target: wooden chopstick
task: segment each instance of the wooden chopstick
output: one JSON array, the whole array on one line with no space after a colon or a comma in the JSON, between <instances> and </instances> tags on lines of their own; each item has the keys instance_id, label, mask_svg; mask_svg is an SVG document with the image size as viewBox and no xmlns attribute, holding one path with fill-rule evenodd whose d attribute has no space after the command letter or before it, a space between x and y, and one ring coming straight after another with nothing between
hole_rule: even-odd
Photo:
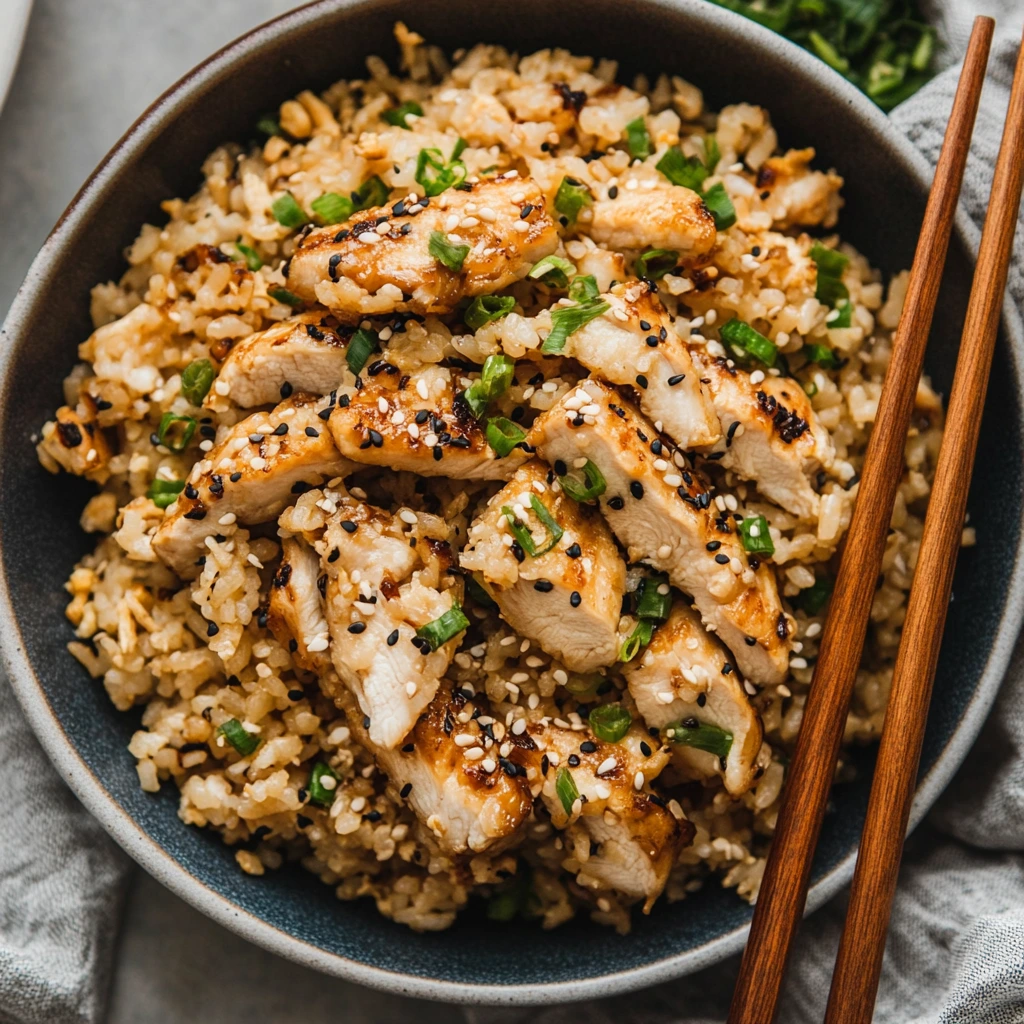
<instances>
[{"instance_id":1,"label":"wooden chopstick","mask_svg":"<svg viewBox=\"0 0 1024 1024\"><path fill-rule=\"evenodd\" d=\"M859 490L820 645L819 655L799 734L729 1014L729 1024L769 1024L774 1018L790 948L803 912L811 863L833 778L898 484L902 473L904 445L921 370L984 77L995 22L980 16L975 22L934 178L910 275L907 294L864 463Z\"/></svg>"},{"instance_id":2,"label":"wooden chopstick","mask_svg":"<svg viewBox=\"0 0 1024 1024\"><path fill-rule=\"evenodd\" d=\"M964 326L945 427L893 679L852 890L825 1017L826 1024L871 1024L889 919L951 589L982 416L1024 180L1024 44L1017 64Z\"/></svg>"}]
</instances>

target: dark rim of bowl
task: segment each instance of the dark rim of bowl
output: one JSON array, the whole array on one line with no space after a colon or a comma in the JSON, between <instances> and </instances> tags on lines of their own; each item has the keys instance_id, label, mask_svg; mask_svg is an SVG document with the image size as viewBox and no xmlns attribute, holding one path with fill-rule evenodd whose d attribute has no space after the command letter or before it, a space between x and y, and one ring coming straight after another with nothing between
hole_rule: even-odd
<instances>
[{"instance_id":1,"label":"dark rim of bowl","mask_svg":"<svg viewBox=\"0 0 1024 1024\"><path fill-rule=\"evenodd\" d=\"M416 977L369 966L312 945L267 923L206 886L139 828L87 766L51 709L23 645L4 566L0 563L0 660L35 734L65 781L118 844L156 879L195 908L251 942L305 966L377 989L413 997L473 1004L550 1004L621 993L664 982L711 965L742 949L750 926L736 928L702 945L642 966L585 980L538 985L468 984ZM0 352L0 396L6 400L20 340L20 328L37 288L45 283L48 265L70 237L87 227L92 197L101 194L136 149L150 142L179 112L180 105L197 90L229 75L235 60L337 10L372 6L375 0L318 0L261 24L213 54L180 79L151 104L107 154L65 210L42 247L17 294L0 335L8 341ZM858 89L793 43L763 27L704 0L643 0L647 5L669 9L687 8L698 21L718 28L751 34L784 65L807 74L812 59L820 88L841 98L853 116L866 121L923 189L929 188L933 171L922 155ZM1024 611L1024 574L1017 571L1024 554L1024 530L1014 556L1014 571L990 656L956 729L930 769L919 781L910 816L910 830L918 824L966 756L991 707L1012 653ZM856 858L856 847L810 888L805 915L819 908L851 880ZM1024 343L1006 298L1002 327L1014 376L1020 387L1024 362ZM960 205L955 228L972 254L976 253L980 232ZM0 451L6 446L0 422Z\"/></svg>"}]
</instances>

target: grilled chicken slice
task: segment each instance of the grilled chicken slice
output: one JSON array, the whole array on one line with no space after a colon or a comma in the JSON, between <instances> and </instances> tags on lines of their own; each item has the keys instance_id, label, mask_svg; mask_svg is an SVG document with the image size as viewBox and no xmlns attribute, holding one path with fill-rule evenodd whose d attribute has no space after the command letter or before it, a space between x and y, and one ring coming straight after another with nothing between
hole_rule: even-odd
<instances>
[{"instance_id":1,"label":"grilled chicken slice","mask_svg":"<svg viewBox=\"0 0 1024 1024\"><path fill-rule=\"evenodd\" d=\"M683 601L676 600L667 620L658 627L644 654L623 667L630 693L646 723L666 734L666 729L676 726L675 735L667 737L674 745L674 759L697 777L720 776L730 794L737 797L751 788L759 774L758 760L764 730L725 648L705 629L697 612ZM691 735L690 729L697 724L722 731L717 737L712 731L709 737L729 746L725 757L679 741Z\"/></svg>"},{"instance_id":2,"label":"grilled chicken slice","mask_svg":"<svg viewBox=\"0 0 1024 1024\"><path fill-rule=\"evenodd\" d=\"M322 676L330 667L329 644L329 628L325 616L323 597L317 584L322 574L319 556L315 550L301 540L288 537L282 541L282 557L271 584L267 614L268 627L281 644L292 647L292 659L300 668Z\"/></svg>"},{"instance_id":3,"label":"grilled chicken slice","mask_svg":"<svg viewBox=\"0 0 1024 1024\"><path fill-rule=\"evenodd\" d=\"M380 374L357 388L343 388L328 423L339 450L357 462L413 472L423 476L442 476L461 479L508 479L529 455L518 448L502 459L487 442L483 426L456 397L450 369L432 366L410 376Z\"/></svg>"},{"instance_id":4,"label":"grilled chicken slice","mask_svg":"<svg viewBox=\"0 0 1024 1024\"><path fill-rule=\"evenodd\" d=\"M453 692L447 683L442 686L399 749L389 749L375 744L363 724L363 715L350 694L342 694L336 699L343 709L356 740L373 754L380 769L386 774L396 799L404 799L442 847L452 855L495 852L515 840L522 824L530 817L533 805L529 784L524 777L496 769L494 760L467 756L472 749L456 742L473 715L486 711L486 707L467 699L462 690Z\"/></svg>"},{"instance_id":5,"label":"grilled chicken slice","mask_svg":"<svg viewBox=\"0 0 1024 1024\"><path fill-rule=\"evenodd\" d=\"M773 218L773 227L781 231L794 226L822 226L826 228L835 226L843 200L839 193L844 180L833 171L823 172L811 169L810 165L816 155L813 147L800 150L789 150L783 155L769 157L759 169L755 185L763 195L767 192L766 205Z\"/></svg>"},{"instance_id":6,"label":"grilled chicken slice","mask_svg":"<svg viewBox=\"0 0 1024 1024\"><path fill-rule=\"evenodd\" d=\"M537 459L520 468L510 482L491 501L470 527L467 546L460 555L461 568L478 574L497 603L503 618L521 635L532 639L572 671L588 672L616 661L619 643L617 629L625 587L625 567L607 525L597 511L550 487L551 469ZM535 500L564 533L549 551L519 561L513 550L514 535L503 509L508 508L531 535L537 551L544 551L554 536L532 507Z\"/></svg>"},{"instance_id":7,"label":"grilled chicken slice","mask_svg":"<svg viewBox=\"0 0 1024 1024\"><path fill-rule=\"evenodd\" d=\"M273 411L256 413L237 423L222 441L194 466L186 486L154 535L153 548L161 559L182 578L189 579L198 574L196 561L203 552L206 537L214 535L233 522L256 524L273 520L301 491L359 468L340 455L317 411L318 397L300 393L281 403Z\"/></svg>"},{"instance_id":8,"label":"grilled chicken slice","mask_svg":"<svg viewBox=\"0 0 1024 1024\"><path fill-rule=\"evenodd\" d=\"M664 308L645 283L635 281L601 296L612 307L603 315L591 321L569 337L566 353L609 382L634 388L638 394L641 409L679 445L688 449L704 449L713 446L721 434L718 417L685 345L675 332Z\"/></svg>"},{"instance_id":9,"label":"grilled chicken slice","mask_svg":"<svg viewBox=\"0 0 1024 1024\"><path fill-rule=\"evenodd\" d=\"M331 635L331 657L337 672L355 694L363 714L369 719L368 732L373 743L388 750L400 744L433 698L455 652L461 629L435 650L427 640L418 636L416 630L450 612L461 596L461 581L449 573L452 557L448 543L423 534L423 528L446 535L446 528L433 516L419 515L411 525L383 510L343 496L325 531L323 564L326 574L326 615Z\"/></svg>"},{"instance_id":10,"label":"grilled chicken slice","mask_svg":"<svg viewBox=\"0 0 1024 1024\"><path fill-rule=\"evenodd\" d=\"M723 438L717 449L725 452L719 464L745 479L754 481L761 493L802 519L814 520L818 517L819 499L810 482L819 470L829 470L836 455L831 438L819 422L810 402L797 381L787 378L767 376L757 384L751 383L751 375L742 369L728 366L725 360L697 356L700 376L706 381L720 422Z\"/></svg>"},{"instance_id":11,"label":"grilled chicken slice","mask_svg":"<svg viewBox=\"0 0 1024 1024\"><path fill-rule=\"evenodd\" d=\"M788 621L781 607L775 581L767 566L752 567L741 542L724 519L716 520L710 510L709 484L691 469L675 467L672 453L648 421L609 387L591 378L569 392L535 422L528 440L549 464L587 458L601 471L607 485L599 504L614 533L626 547L630 561L643 561L668 575L672 583L693 598L707 628L715 631L732 652L745 677L761 684L778 684L788 675Z\"/></svg>"},{"instance_id":12,"label":"grilled chicken slice","mask_svg":"<svg viewBox=\"0 0 1024 1024\"><path fill-rule=\"evenodd\" d=\"M277 403L281 399L282 389L324 395L337 388L349 372L346 360L347 341L352 331L340 329L335 318L317 312L300 314L241 340L234 345L221 367L215 387L208 392L204 405L215 409L228 408L230 403L246 408Z\"/></svg>"},{"instance_id":13,"label":"grilled chicken slice","mask_svg":"<svg viewBox=\"0 0 1024 1024\"><path fill-rule=\"evenodd\" d=\"M590 850L577 876L577 883L592 888L613 890L643 901L648 913L666 884L678 851L693 839L694 826L681 815L678 819L650 789L650 783L668 763L670 755L636 721L617 744L599 740L587 729L575 731L542 719L529 725L522 735L509 734L514 747L507 759L525 767L556 828L567 829L570 837L582 829L588 842L575 844L577 850ZM562 769L569 773L580 797L567 814L555 785Z\"/></svg>"},{"instance_id":14,"label":"grilled chicken slice","mask_svg":"<svg viewBox=\"0 0 1024 1024\"><path fill-rule=\"evenodd\" d=\"M677 251L682 260L707 253L715 243L717 235L714 219L701 197L693 190L659 181L653 189L635 189L620 188L615 199L599 199L581 212L580 223L594 241L607 248L617 250L643 250L649 248Z\"/></svg>"},{"instance_id":15,"label":"grilled chicken slice","mask_svg":"<svg viewBox=\"0 0 1024 1024\"><path fill-rule=\"evenodd\" d=\"M96 410L92 399L83 393L77 407L63 406L57 410L55 420L44 424L37 450L43 465L55 474L59 469L103 483L109 476L108 465L112 452L105 436L96 419Z\"/></svg>"},{"instance_id":16,"label":"grilled chicken slice","mask_svg":"<svg viewBox=\"0 0 1024 1024\"><path fill-rule=\"evenodd\" d=\"M524 277L536 262L555 251L559 240L555 225L545 208L543 194L536 184L511 172L476 183L465 190L449 189L437 197L408 200L360 212L343 225L314 230L301 241L289 265L289 289L308 301L318 301L347 322L356 322L364 316L398 312L441 314L453 312L461 299L500 291ZM459 269L453 269L430 252L431 235L441 233L449 246L469 246Z\"/></svg>"}]
</instances>

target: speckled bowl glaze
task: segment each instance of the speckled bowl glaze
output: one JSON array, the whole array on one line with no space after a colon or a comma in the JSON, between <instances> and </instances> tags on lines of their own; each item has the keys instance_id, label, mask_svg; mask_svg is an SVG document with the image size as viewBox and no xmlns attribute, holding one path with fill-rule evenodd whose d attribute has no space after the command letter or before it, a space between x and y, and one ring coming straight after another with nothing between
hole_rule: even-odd
<instances>
[{"instance_id":1,"label":"speckled bowl glaze","mask_svg":"<svg viewBox=\"0 0 1024 1024\"><path fill-rule=\"evenodd\" d=\"M76 524L89 489L76 480L44 473L36 461L31 438L61 399L61 379L75 361L76 345L89 334L89 286L121 275L123 250L146 219L160 221L159 200L194 191L204 155L224 139L246 140L258 116L302 88L361 74L365 54L396 55L390 29L397 17L449 50L487 40L524 52L551 45L620 60L622 73L676 71L703 88L711 108L741 99L769 106L783 144L816 145L820 164L837 168L846 179L842 233L888 273L909 266L931 174L923 160L872 104L821 63L772 33L701 0L520 0L512 5L454 0L324 0L267 24L211 57L159 99L112 150L60 220L28 274L3 331L0 496L3 587L0 593L0 638L4 663L33 727L62 775L109 832L143 867L194 906L255 943L319 970L393 992L446 1000L485 1003L550 1003L634 989L693 971L742 948L751 908L714 884L676 906L662 902L624 938L581 919L548 933L521 923L494 928L474 905L444 934L418 935L380 916L370 900L345 904L299 867L257 879L243 874L215 833L186 827L176 818L177 790L169 784L156 796L141 792L127 744L140 716L119 713L64 649L72 633L63 616L65 579L75 560L92 545ZM1004 334L997 354L981 448L999 456L980 459L968 506L982 543L960 558L912 819L917 822L966 755L995 694L1018 630L1021 600L1021 338ZM837 788L815 862L809 908L817 908L850 879L867 794L870 754L863 754L861 782ZM935 322L927 367L940 390L948 391L971 272L975 229L960 217Z\"/></svg>"}]
</instances>

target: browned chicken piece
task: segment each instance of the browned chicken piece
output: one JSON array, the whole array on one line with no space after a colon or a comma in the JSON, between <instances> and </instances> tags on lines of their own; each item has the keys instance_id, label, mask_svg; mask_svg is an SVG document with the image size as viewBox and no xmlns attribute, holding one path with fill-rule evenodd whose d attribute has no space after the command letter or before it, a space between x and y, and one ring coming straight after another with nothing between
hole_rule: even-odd
<instances>
[{"instance_id":1,"label":"browned chicken piece","mask_svg":"<svg viewBox=\"0 0 1024 1024\"><path fill-rule=\"evenodd\" d=\"M598 244L610 249L627 250L642 250L650 248L676 251L683 260L707 253L715 243L717 235L714 219L701 197L691 189L658 181L656 188L631 190L621 187L615 199L598 199L580 213L580 223L584 231Z\"/></svg>"},{"instance_id":2,"label":"browned chicken piece","mask_svg":"<svg viewBox=\"0 0 1024 1024\"><path fill-rule=\"evenodd\" d=\"M255 524L271 521L304 490L330 479L351 473L356 466L340 455L316 409L322 399L303 393L281 403L271 412L258 412L237 423L222 441L194 466L186 487L169 509L152 542L157 555L182 578L189 579L198 574L197 559L203 554L205 540L232 523Z\"/></svg>"},{"instance_id":3,"label":"browned chicken piece","mask_svg":"<svg viewBox=\"0 0 1024 1024\"><path fill-rule=\"evenodd\" d=\"M37 449L42 465L55 474L59 469L103 483L109 475L107 467L112 453L106 438L96 419L96 409L91 399L84 393L75 409L64 405L58 409L54 420L44 424Z\"/></svg>"},{"instance_id":4,"label":"browned chicken piece","mask_svg":"<svg viewBox=\"0 0 1024 1024\"><path fill-rule=\"evenodd\" d=\"M414 374L401 377L382 373L363 383L361 388L342 388L328 423L339 450L354 461L417 473L422 476L442 476L461 479L508 479L529 456L519 447L502 459L487 442L483 426L457 398L450 369L433 365Z\"/></svg>"},{"instance_id":5,"label":"browned chicken piece","mask_svg":"<svg viewBox=\"0 0 1024 1024\"><path fill-rule=\"evenodd\" d=\"M329 628L326 620L323 597L320 592L318 582L322 574L320 559L316 551L303 541L295 538L285 538L282 543L282 557L271 583L267 613L267 625L281 644L292 647L292 659L300 668L322 676L330 668L329 641Z\"/></svg>"},{"instance_id":6,"label":"browned chicken piece","mask_svg":"<svg viewBox=\"0 0 1024 1024\"><path fill-rule=\"evenodd\" d=\"M723 453L719 464L745 479L754 481L762 494L802 519L817 520L820 496L814 491L811 481L820 470L830 470L836 455L830 435L821 425L808 398L796 380L765 375L756 385L748 372L728 365L725 359L709 359L704 355L695 355L701 377L706 381L720 422L723 438L715 450Z\"/></svg>"},{"instance_id":7,"label":"browned chicken piece","mask_svg":"<svg viewBox=\"0 0 1024 1024\"><path fill-rule=\"evenodd\" d=\"M676 600L667 620L659 626L644 653L623 667L631 696L648 726L658 729L673 745L674 759L696 778L720 776L730 794L737 797L751 788L764 769L758 761L763 735L760 718L750 702L728 652L702 625L699 614L685 602ZM715 750L703 749L693 743L701 743ZM674 726L673 736L665 732Z\"/></svg>"},{"instance_id":8,"label":"browned chicken piece","mask_svg":"<svg viewBox=\"0 0 1024 1024\"><path fill-rule=\"evenodd\" d=\"M527 775L556 828L567 830L569 844L582 862L576 881L589 889L610 889L644 902L645 913L649 911L664 888L678 851L692 840L695 830L679 808L675 815L651 789L651 783L670 760L669 752L649 737L639 722L634 722L622 739L613 744L600 740L587 728L577 731L544 719L529 724L523 733L508 732L509 762L525 767ZM563 772L570 777L578 797L566 811L556 781Z\"/></svg>"},{"instance_id":9,"label":"browned chicken piece","mask_svg":"<svg viewBox=\"0 0 1024 1024\"><path fill-rule=\"evenodd\" d=\"M843 179L833 171L823 172L811 169L810 165L815 156L813 147L800 150L790 150L780 156L769 157L758 170L755 187L762 193L769 192L765 204L773 218L773 227L782 230L795 226L811 226L834 227L843 201L840 195Z\"/></svg>"},{"instance_id":10,"label":"browned chicken piece","mask_svg":"<svg viewBox=\"0 0 1024 1024\"><path fill-rule=\"evenodd\" d=\"M643 412L680 446L689 449L710 448L721 436L718 417L685 345L676 333L664 308L646 283L634 281L601 296L611 307L604 315L592 320L569 337L565 354L575 358L595 374L612 383L634 388Z\"/></svg>"},{"instance_id":11,"label":"browned chicken piece","mask_svg":"<svg viewBox=\"0 0 1024 1024\"><path fill-rule=\"evenodd\" d=\"M209 408L227 408L232 403L244 408L278 403L283 390L324 395L335 389L345 378L352 379L346 360L346 351L351 329L341 328L335 318L322 312L300 314L238 341L232 348L220 369L215 386L208 392L204 405Z\"/></svg>"},{"instance_id":12,"label":"browned chicken piece","mask_svg":"<svg viewBox=\"0 0 1024 1024\"><path fill-rule=\"evenodd\" d=\"M597 510L580 504L549 485L553 475L546 464L535 459L518 470L510 482L491 499L483 513L470 526L467 545L459 557L463 569L477 574L498 605L502 616L520 635L532 639L572 671L588 672L616 661L619 647L618 624L625 587L625 567L609 529ZM506 507L529 535L537 555L512 550L517 543L505 512ZM563 532L558 540L537 513L536 504Z\"/></svg>"},{"instance_id":13,"label":"browned chicken piece","mask_svg":"<svg viewBox=\"0 0 1024 1024\"><path fill-rule=\"evenodd\" d=\"M782 610L773 573L767 565L752 566L741 542L725 518L716 519L710 508L709 483L685 462L677 467L674 452L658 435L652 424L611 388L591 378L570 391L535 422L528 439L548 463L572 464L576 458L588 458L602 474L607 485L598 502L615 535L625 545L630 561L642 561L667 574L673 584L693 598L707 628L713 630L731 650L743 674L752 681L764 684L781 683L788 673L788 620Z\"/></svg>"},{"instance_id":14,"label":"browned chicken piece","mask_svg":"<svg viewBox=\"0 0 1024 1024\"><path fill-rule=\"evenodd\" d=\"M302 239L290 263L289 288L306 300L319 302L348 322L356 323L365 316L399 312L438 314L451 313L462 299L497 292L522 279L536 262L555 251L559 240L555 225L545 208L543 194L535 182L511 172L476 183L464 190L450 189L433 198L403 199L393 204L360 212L344 224L314 230ZM469 246L458 270L449 267L430 251L431 237L436 231L451 246Z\"/></svg>"},{"instance_id":15,"label":"browned chicken piece","mask_svg":"<svg viewBox=\"0 0 1024 1024\"><path fill-rule=\"evenodd\" d=\"M369 719L368 734L375 745L389 750L401 744L434 696L468 622L458 612L462 583L451 571L453 556L447 541L447 526L435 516L406 512L412 523L378 508L342 496L325 532L323 566L326 573L326 615L331 635L331 656L335 669L356 696L363 714ZM416 632L429 623L454 619L463 624L445 632L445 642L437 644Z\"/></svg>"}]
</instances>

